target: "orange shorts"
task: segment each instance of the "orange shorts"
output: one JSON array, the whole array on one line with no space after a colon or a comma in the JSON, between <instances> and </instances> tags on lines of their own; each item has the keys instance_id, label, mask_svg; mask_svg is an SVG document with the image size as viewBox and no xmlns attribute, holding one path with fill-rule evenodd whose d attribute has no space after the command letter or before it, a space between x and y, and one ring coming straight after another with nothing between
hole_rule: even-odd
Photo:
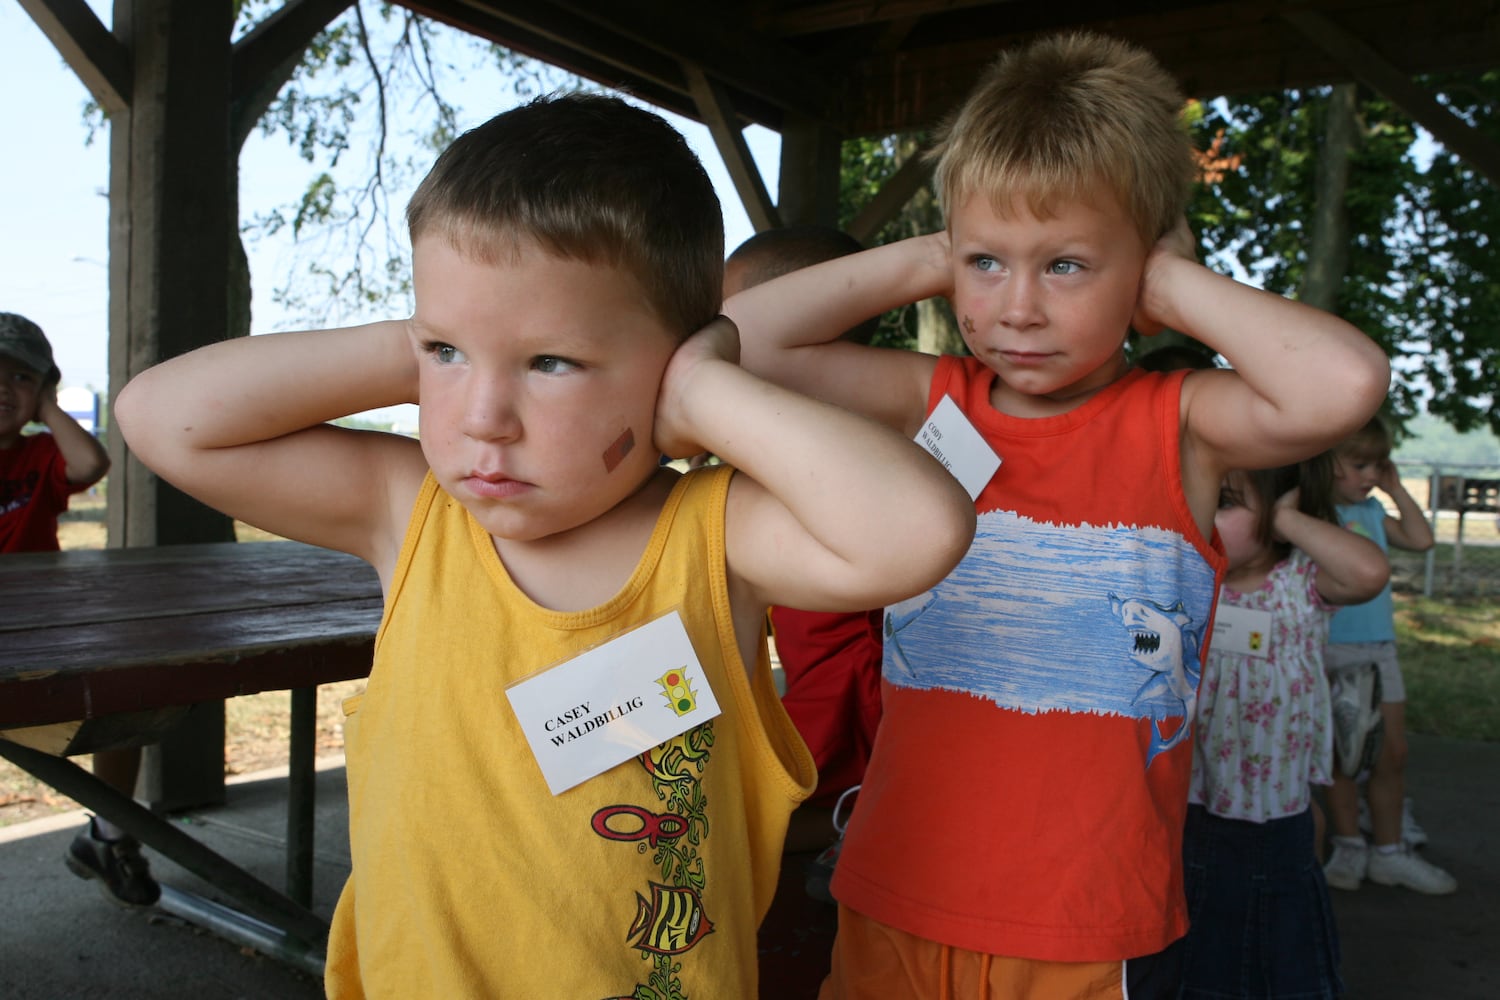
<instances>
[{"instance_id":1,"label":"orange shorts","mask_svg":"<svg viewBox=\"0 0 1500 1000\"><path fill-rule=\"evenodd\" d=\"M818 1000L887 1000L894 997L913 1000L1125 1000L1125 963L1121 961L1091 962L1056 962L988 955L925 940L870 919L840 905L830 974L821 987Z\"/></svg>"}]
</instances>

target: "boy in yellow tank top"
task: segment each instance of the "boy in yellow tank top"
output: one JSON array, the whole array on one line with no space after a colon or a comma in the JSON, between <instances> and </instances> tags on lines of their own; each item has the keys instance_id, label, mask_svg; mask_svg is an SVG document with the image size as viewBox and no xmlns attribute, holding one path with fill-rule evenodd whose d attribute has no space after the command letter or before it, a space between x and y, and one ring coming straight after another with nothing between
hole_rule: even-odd
<instances>
[{"instance_id":1,"label":"boy in yellow tank top","mask_svg":"<svg viewBox=\"0 0 1500 1000\"><path fill-rule=\"evenodd\" d=\"M510 110L459 138L438 160L409 205L415 308L411 318L343 329L237 338L172 359L136 377L118 396L114 416L136 454L153 470L200 500L273 533L357 554L376 567L387 597L370 683L348 721L352 873L336 912L326 968L330 996L754 997L756 927L769 905L788 813L813 785L812 763L773 695L763 627L768 604L846 611L881 606L931 587L958 561L973 534L974 508L958 482L908 440L870 421L765 383L739 368L737 332L718 315L724 239L713 187L681 137L657 116L612 98L571 94ZM406 402L420 403L420 440L331 426L336 417ZM736 468L678 475L657 459L709 451Z\"/></svg>"}]
</instances>

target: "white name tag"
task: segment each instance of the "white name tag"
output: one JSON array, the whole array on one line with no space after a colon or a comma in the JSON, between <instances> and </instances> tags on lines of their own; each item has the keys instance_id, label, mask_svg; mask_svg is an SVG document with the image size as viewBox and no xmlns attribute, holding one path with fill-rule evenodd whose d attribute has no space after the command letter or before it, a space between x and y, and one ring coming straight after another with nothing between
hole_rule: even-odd
<instances>
[{"instance_id":1,"label":"white name tag","mask_svg":"<svg viewBox=\"0 0 1500 1000\"><path fill-rule=\"evenodd\" d=\"M512 685L506 692L551 792L555 795L717 716L721 711L678 612L673 611L581 654Z\"/></svg>"},{"instance_id":2,"label":"white name tag","mask_svg":"<svg viewBox=\"0 0 1500 1000\"><path fill-rule=\"evenodd\" d=\"M1217 652L1264 658L1268 656L1272 624L1271 612L1248 609L1227 605L1221 602L1215 613L1215 622L1212 637L1212 649Z\"/></svg>"},{"instance_id":3,"label":"white name tag","mask_svg":"<svg viewBox=\"0 0 1500 1000\"><path fill-rule=\"evenodd\" d=\"M941 462L961 483L972 498L977 498L1001 464L1001 460L949 396L945 395L916 436L915 441Z\"/></svg>"}]
</instances>

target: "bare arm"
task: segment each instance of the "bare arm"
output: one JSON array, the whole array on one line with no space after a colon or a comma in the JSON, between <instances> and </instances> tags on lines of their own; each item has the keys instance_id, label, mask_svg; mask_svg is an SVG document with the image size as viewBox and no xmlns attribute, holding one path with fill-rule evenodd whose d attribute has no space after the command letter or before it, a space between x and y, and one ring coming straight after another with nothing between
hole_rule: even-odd
<instances>
[{"instance_id":1,"label":"bare arm","mask_svg":"<svg viewBox=\"0 0 1500 1000\"><path fill-rule=\"evenodd\" d=\"M1420 507L1401 482L1397 468L1393 462L1386 460L1381 466L1378 486L1396 505L1398 514L1394 517L1388 516L1384 522L1388 543L1400 549L1422 552L1430 549L1434 543L1434 537L1429 523Z\"/></svg>"},{"instance_id":2,"label":"bare arm","mask_svg":"<svg viewBox=\"0 0 1500 1000\"><path fill-rule=\"evenodd\" d=\"M393 564L411 501L426 467L417 442L399 436L337 428L325 421L374 408L415 400L417 363L402 321L344 329L238 338L198 349L141 373L120 392L114 417L135 454L162 477L211 506L271 532L360 555L384 574Z\"/></svg>"},{"instance_id":3,"label":"bare arm","mask_svg":"<svg viewBox=\"0 0 1500 1000\"><path fill-rule=\"evenodd\" d=\"M1359 331L1334 315L1217 275L1198 264L1175 257L1154 255L1148 270L1145 295L1148 311L1169 327L1188 333L1225 356L1233 372L1194 372L1187 377L1185 430L1226 468L1264 468L1300 460L1333 445L1363 424L1384 400L1389 384L1389 364L1381 348Z\"/></svg>"},{"instance_id":4,"label":"bare arm","mask_svg":"<svg viewBox=\"0 0 1500 1000\"><path fill-rule=\"evenodd\" d=\"M926 412L927 390L936 359L916 353L861 346L837 340L845 331L889 309L950 292L952 279L945 232L890 244L795 271L738 293L725 302L724 311L740 329L743 366L750 372L801 393L862 413L907 435L915 434Z\"/></svg>"},{"instance_id":5,"label":"bare arm","mask_svg":"<svg viewBox=\"0 0 1500 1000\"><path fill-rule=\"evenodd\" d=\"M1277 536L1305 552L1318 567L1315 587L1326 602L1338 605L1355 604L1370 600L1378 594L1389 579L1390 567L1385 554L1376 543L1340 526L1299 512L1295 506L1296 491L1291 491L1278 502L1272 528Z\"/></svg>"},{"instance_id":6,"label":"bare arm","mask_svg":"<svg viewBox=\"0 0 1500 1000\"><path fill-rule=\"evenodd\" d=\"M720 320L696 335L675 355L665 376L658 411L658 445L670 455L710 451L742 470L730 493L726 545L732 583L750 604L785 604L811 610L864 610L907 597L937 583L961 557L973 536L975 518L972 501L953 477L911 441L867 419L768 383L733 363L735 340L732 324Z\"/></svg>"},{"instance_id":7,"label":"bare arm","mask_svg":"<svg viewBox=\"0 0 1500 1000\"><path fill-rule=\"evenodd\" d=\"M1186 376L1182 397L1182 469L1187 496L1201 527L1210 523L1223 473L1236 468L1265 468L1296 462L1331 446L1362 425L1384 400L1389 385L1390 365L1381 348L1358 330L1334 315L1218 275L1183 254L1184 242L1192 241L1185 222L1158 244L1148 259L1136 318L1146 326L1161 325L1189 334L1227 358L1233 370L1195 371Z\"/></svg>"},{"instance_id":8,"label":"bare arm","mask_svg":"<svg viewBox=\"0 0 1500 1000\"><path fill-rule=\"evenodd\" d=\"M43 388L39 399L37 419L48 427L64 461L67 483L78 489L84 489L102 479L109 469L110 461L103 445L58 405L55 383Z\"/></svg>"}]
</instances>

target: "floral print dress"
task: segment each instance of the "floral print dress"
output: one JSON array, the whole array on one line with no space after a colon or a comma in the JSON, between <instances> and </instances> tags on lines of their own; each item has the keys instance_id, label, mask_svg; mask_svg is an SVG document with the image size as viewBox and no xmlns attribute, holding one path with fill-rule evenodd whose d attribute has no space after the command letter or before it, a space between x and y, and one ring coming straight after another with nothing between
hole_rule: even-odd
<instances>
[{"instance_id":1,"label":"floral print dress","mask_svg":"<svg viewBox=\"0 0 1500 1000\"><path fill-rule=\"evenodd\" d=\"M1290 556L1275 566L1260 589L1244 594L1225 586L1220 591L1220 604L1271 612L1271 630L1267 657L1211 650L1204 665L1198 693L1190 801L1221 817L1259 822L1301 814L1310 805L1310 783L1331 784L1332 765L1331 697L1323 667L1323 651L1334 606L1325 603L1315 589L1317 567L1306 554L1294 548Z\"/></svg>"}]
</instances>

